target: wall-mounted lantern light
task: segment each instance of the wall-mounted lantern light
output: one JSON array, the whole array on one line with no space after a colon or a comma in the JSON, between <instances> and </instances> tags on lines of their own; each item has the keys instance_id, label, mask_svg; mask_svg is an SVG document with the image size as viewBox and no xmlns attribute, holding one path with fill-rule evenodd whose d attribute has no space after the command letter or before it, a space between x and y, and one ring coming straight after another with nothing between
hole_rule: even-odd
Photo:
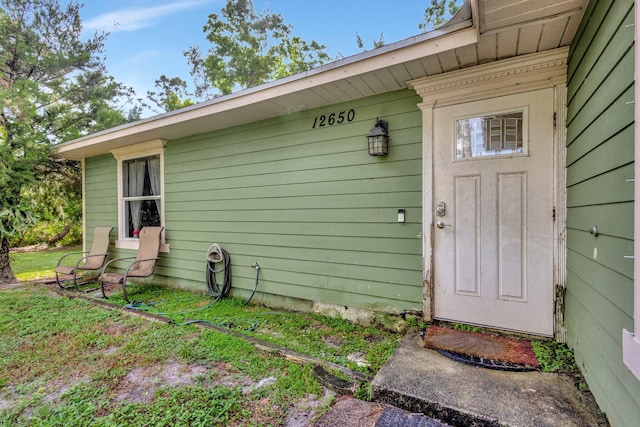
<instances>
[{"instance_id":1,"label":"wall-mounted lantern light","mask_svg":"<svg viewBox=\"0 0 640 427\"><path fill-rule=\"evenodd\" d=\"M388 130L388 122L378 119L377 120L374 128L372 128L367 136L368 144L368 151L369 155L374 156L384 156L388 154L388 141L389 137Z\"/></svg>"}]
</instances>

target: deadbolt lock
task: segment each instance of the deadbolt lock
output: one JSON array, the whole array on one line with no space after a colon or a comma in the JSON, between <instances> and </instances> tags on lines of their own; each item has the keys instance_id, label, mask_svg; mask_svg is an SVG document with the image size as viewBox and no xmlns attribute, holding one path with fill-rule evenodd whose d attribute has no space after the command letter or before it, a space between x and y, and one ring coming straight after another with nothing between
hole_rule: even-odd
<instances>
[{"instance_id":1,"label":"deadbolt lock","mask_svg":"<svg viewBox=\"0 0 640 427\"><path fill-rule=\"evenodd\" d=\"M446 215L446 203L441 201L436 204L436 216L442 217Z\"/></svg>"}]
</instances>

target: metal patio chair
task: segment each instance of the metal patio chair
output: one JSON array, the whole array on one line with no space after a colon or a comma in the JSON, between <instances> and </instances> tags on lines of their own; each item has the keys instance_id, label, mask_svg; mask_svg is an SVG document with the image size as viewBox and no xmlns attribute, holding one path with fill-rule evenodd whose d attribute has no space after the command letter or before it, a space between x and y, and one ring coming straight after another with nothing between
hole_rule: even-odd
<instances>
[{"instance_id":1,"label":"metal patio chair","mask_svg":"<svg viewBox=\"0 0 640 427\"><path fill-rule=\"evenodd\" d=\"M115 258L105 264L98 280L103 297L108 298L106 294L108 285L122 285L124 299L130 303L126 291L126 283L128 278L142 278L151 276L155 270L156 264L159 259L159 252L163 227L144 227L140 232L138 254L134 257ZM133 260L125 269L123 273L107 273L106 270L112 263L126 260Z\"/></svg>"},{"instance_id":2,"label":"metal patio chair","mask_svg":"<svg viewBox=\"0 0 640 427\"><path fill-rule=\"evenodd\" d=\"M78 283L78 274L82 272L91 271L95 271L101 269L107 257L110 241L110 234L114 227L95 227L93 231L93 238L91 248L89 252L75 252L67 254L60 258L54 270L56 277L56 282L61 289L67 289L71 288L78 289L78 285L84 283ZM69 265L63 264L63 260L70 256L77 256L83 255L75 264ZM73 285L65 285L66 282L73 282ZM62 278L67 275L66 279Z\"/></svg>"}]
</instances>

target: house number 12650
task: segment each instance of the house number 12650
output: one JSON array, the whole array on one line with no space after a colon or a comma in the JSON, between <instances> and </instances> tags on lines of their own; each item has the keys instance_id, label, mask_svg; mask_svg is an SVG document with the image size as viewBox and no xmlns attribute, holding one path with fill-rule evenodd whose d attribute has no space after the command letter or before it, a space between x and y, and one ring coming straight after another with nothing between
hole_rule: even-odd
<instances>
[{"instance_id":1,"label":"house number 12650","mask_svg":"<svg viewBox=\"0 0 640 427\"><path fill-rule=\"evenodd\" d=\"M347 111L342 111L338 113L333 113L326 115L316 116L314 120L312 128L319 128L323 127L336 125L344 123L352 122L355 118L355 109L351 109Z\"/></svg>"}]
</instances>

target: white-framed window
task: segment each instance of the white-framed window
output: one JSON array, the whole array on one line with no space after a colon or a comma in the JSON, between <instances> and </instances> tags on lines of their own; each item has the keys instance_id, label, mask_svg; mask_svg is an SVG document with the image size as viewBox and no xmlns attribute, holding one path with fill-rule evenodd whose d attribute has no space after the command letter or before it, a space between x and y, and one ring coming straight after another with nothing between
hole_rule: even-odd
<instances>
[{"instance_id":1,"label":"white-framed window","mask_svg":"<svg viewBox=\"0 0 640 427\"><path fill-rule=\"evenodd\" d=\"M139 232L144 226L165 226L164 215L164 140L154 140L148 142L111 150L118 163L118 238L116 242L116 248L137 249ZM164 239L163 232L161 250L167 253L169 248Z\"/></svg>"},{"instance_id":2,"label":"white-framed window","mask_svg":"<svg viewBox=\"0 0 640 427\"><path fill-rule=\"evenodd\" d=\"M625 364L636 377L640 380L640 262L640 186L637 180L640 179L640 107L638 103L640 102L640 84L635 84L635 179L634 202L634 326L634 332L623 330L623 360ZM638 45L640 38L640 28L636 24L635 29L636 34L635 39L635 81L640 83L640 49ZM640 13L638 1L636 1L635 14L636 22L640 22Z\"/></svg>"},{"instance_id":3,"label":"white-framed window","mask_svg":"<svg viewBox=\"0 0 640 427\"><path fill-rule=\"evenodd\" d=\"M162 196L160 184L160 155L156 154L150 156L140 157L122 161L121 165L122 169L122 213L123 217L122 226L123 237L138 239L141 228L148 226L161 226L161 206Z\"/></svg>"}]
</instances>

